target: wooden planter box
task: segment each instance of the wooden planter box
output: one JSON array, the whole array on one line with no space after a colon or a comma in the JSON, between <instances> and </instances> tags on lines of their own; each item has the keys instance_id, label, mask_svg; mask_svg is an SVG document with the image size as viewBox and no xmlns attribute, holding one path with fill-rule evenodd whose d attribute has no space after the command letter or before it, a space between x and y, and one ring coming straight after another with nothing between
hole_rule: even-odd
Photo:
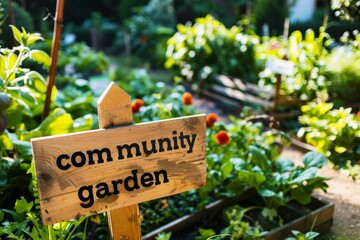
<instances>
[{"instance_id":1,"label":"wooden planter box","mask_svg":"<svg viewBox=\"0 0 360 240\"><path fill-rule=\"evenodd\" d=\"M331 226L333 222L334 208L334 204L330 202L312 197L311 203L305 206L294 202L291 202L285 206L278 209L278 213L284 220L284 225L274 228L266 234L265 239L272 240L284 239L290 235L292 230L297 230L302 232L306 232L312 230L320 233L328 230ZM252 199L256 198L256 193L253 189L249 189L240 196L238 197L230 198L219 200L209 205L203 210L194 214L190 214L167 224L143 236L143 240L151 240L155 239L156 235L161 232L173 232L171 239L180 240L187 240L194 239L198 234L198 228L207 222L213 221L213 226L210 228L219 230L222 229L221 224L220 216L223 210L230 206L248 201Z\"/></svg>"}]
</instances>

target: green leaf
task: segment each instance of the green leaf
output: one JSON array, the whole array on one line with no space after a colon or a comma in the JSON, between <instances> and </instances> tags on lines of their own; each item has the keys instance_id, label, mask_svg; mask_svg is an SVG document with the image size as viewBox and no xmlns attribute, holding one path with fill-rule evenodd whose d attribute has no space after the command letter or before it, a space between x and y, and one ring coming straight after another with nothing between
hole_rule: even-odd
<instances>
[{"instance_id":1,"label":"green leaf","mask_svg":"<svg viewBox=\"0 0 360 240\"><path fill-rule=\"evenodd\" d=\"M303 162L306 168L314 167L321 168L325 165L328 159L322 154L317 152L307 152L303 157Z\"/></svg>"},{"instance_id":2,"label":"green leaf","mask_svg":"<svg viewBox=\"0 0 360 240\"><path fill-rule=\"evenodd\" d=\"M336 151L334 152L341 153L339 154L346 152L347 150L347 148L340 146L335 146L334 150Z\"/></svg>"},{"instance_id":3,"label":"green leaf","mask_svg":"<svg viewBox=\"0 0 360 240\"><path fill-rule=\"evenodd\" d=\"M303 172L297 177L288 183L292 184L294 183L301 184L305 181L313 178L317 176L316 175L318 168L314 167L310 167Z\"/></svg>"},{"instance_id":4,"label":"green leaf","mask_svg":"<svg viewBox=\"0 0 360 240\"><path fill-rule=\"evenodd\" d=\"M275 163L276 169L279 173L281 173L288 172L294 169L294 164L291 160L285 159L279 158L281 159L277 159Z\"/></svg>"},{"instance_id":5,"label":"green leaf","mask_svg":"<svg viewBox=\"0 0 360 240\"><path fill-rule=\"evenodd\" d=\"M202 237L210 237L216 234L216 233L215 231L211 229L207 229L199 228L199 232Z\"/></svg>"},{"instance_id":6,"label":"green leaf","mask_svg":"<svg viewBox=\"0 0 360 240\"><path fill-rule=\"evenodd\" d=\"M7 133L7 131L6 131L1 135L0 136L0 148L3 149L8 150L12 150L13 148L13 144L10 139Z\"/></svg>"},{"instance_id":7,"label":"green leaf","mask_svg":"<svg viewBox=\"0 0 360 240\"><path fill-rule=\"evenodd\" d=\"M2 222L4 218L4 212L0 211L0 222Z\"/></svg>"},{"instance_id":8,"label":"green leaf","mask_svg":"<svg viewBox=\"0 0 360 240\"><path fill-rule=\"evenodd\" d=\"M30 53L30 58L31 58L37 62L43 65L47 68L50 66L50 59L49 55L45 52L40 50L31 50Z\"/></svg>"},{"instance_id":9,"label":"green leaf","mask_svg":"<svg viewBox=\"0 0 360 240\"><path fill-rule=\"evenodd\" d=\"M249 148L250 152L252 156L252 161L257 165L265 172L270 170L271 164L271 163L268 159L264 151L257 147L253 145L250 145Z\"/></svg>"},{"instance_id":10,"label":"green leaf","mask_svg":"<svg viewBox=\"0 0 360 240\"><path fill-rule=\"evenodd\" d=\"M22 199L16 201L15 205L15 209L17 213L26 213L30 212L33 206L33 202L28 203L24 197L20 198Z\"/></svg>"},{"instance_id":11,"label":"green leaf","mask_svg":"<svg viewBox=\"0 0 360 240\"><path fill-rule=\"evenodd\" d=\"M222 163L221 169L220 167L221 175L223 180L227 178L232 171L233 169L233 165L230 161L226 161L223 165Z\"/></svg>"},{"instance_id":12,"label":"green leaf","mask_svg":"<svg viewBox=\"0 0 360 240\"><path fill-rule=\"evenodd\" d=\"M252 172L244 170L242 170L238 172L238 174L237 179L241 182L242 182L257 189L259 188L262 183L266 181L266 178L264 174Z\"/></svg>"},{"instance_id":13,"label":"green leaf","mask_svg":"<svg viewBox=\"0 0 360 240\"><path fill-rule=\"evenodd\" d=\"M10 25L11 29L12 27L13 35L15 39L18 43L23 44L22 38L22 34L18 28L12 25Z\"/></svg>"},{"instance_id":14,"label":"green leaf","mask_svg":"<svg viewBox=\"0 0 360 240\"><path fill-rule=\"evenodd\" d=\"M296 188L291 189L291 197L296 200L300 203L303 204L307 204L311 202L311 194L307 193L303 187L298 187Z\"/></svg>"},{"instance_id":15,"label":"green leaf","mask_svg":"<svg viewBox=\"0 0 360 240\"><path fill-rule=\"evenodd\" d=\"M273 220L278 214L277 215L277 210L272 208L264 207L262 211L261 212L262 216L263 216L271 221L273 221Z\"/></svg>"}]
</instances>

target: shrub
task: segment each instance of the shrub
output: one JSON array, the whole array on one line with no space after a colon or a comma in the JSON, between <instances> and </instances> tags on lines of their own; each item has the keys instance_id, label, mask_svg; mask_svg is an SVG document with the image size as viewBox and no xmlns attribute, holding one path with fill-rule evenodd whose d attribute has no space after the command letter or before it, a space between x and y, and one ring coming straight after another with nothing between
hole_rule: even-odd
<instances>
[{"instance_id":1,"label":"shrub","mask_svg":"<svg viewBox=\"0 0 360 240\"><path fill-rule=\"evenodd\" d=\"M360 62L360 33L355 31L354 36L354 40L349 38L349 34L345 34L341 39L344 45L336 48L331 51L329 55L326 56L325 61L325 76L326 76L329 94L332 101L337 101L338 105L356 103L360 103L360 74L359 70Z\"/></svg>"},{"instance_id":2,"label":"shrub","mask_svg":"<svg viewBox=\"0 0 360 240\"><path fill-rule=\"evenodd\" d=\"M131 39L131 49L137 54L151 61L150 63L158 66L163 65L165 53L166 39L172 35L176 22L173 4L173 0L151 0L148 4L138 10L137 14L131 17L125 21L125 28Z\"/></svg>"},{"instance_id":3,"label":"shrub","mask_svg":"<svg viewBox=\"0 0 360 240\"><path fill-rule=\"evenodd\" d=\"M333 103L318 102L310 102L309 104L301 107L302 115L298 118L303 127L299 129L297 135L308 143L316 147L318 151L324 154L338 167L345 168L349 161L351 166L357 165L357 162L360 157L360 118L354 114L351 113L351 108L345 108L333 109Z\"/></svg>"},{"instance_id":4,"label":"shrub","mask_svg":"<svg viewBox=\"0 0 360 240\"><path fill-rule=\"evenodd\" d=\"M184 80L196 84L200 87L210 83L213 76L217 74L227 74L241 78L253 82L257 80L257 73L258 71L255 60L255 45L260 42L256 36L244 34L242 28L238 26L234 26L228 29L219 21L209 15L203 18L197 18L194 25L189 24L185 25L179 24L177 28L179 30L167 41L167 46L165 67L174 70Z\"/></svg>"}]
</instances>

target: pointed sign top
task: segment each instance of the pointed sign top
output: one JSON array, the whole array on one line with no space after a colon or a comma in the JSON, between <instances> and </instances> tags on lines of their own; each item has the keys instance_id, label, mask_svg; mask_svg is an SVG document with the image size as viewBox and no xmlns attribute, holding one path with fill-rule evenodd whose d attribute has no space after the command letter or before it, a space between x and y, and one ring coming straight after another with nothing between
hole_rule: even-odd
<instances>
[{"instance_id":1,"label":"pointed sign top","mask_svg":"<svg viewBox=\"0 0 360 240\"><path fill-rule=\"evenodd\" d=\"M133 122L131 106L131 99L129 95L123 90L118 86L114 83L112 81L100 97L97 103L98 112L99 120L99 127L104 128L121 125L127 124L131 124Z\"/></svg>"}]
</instances>

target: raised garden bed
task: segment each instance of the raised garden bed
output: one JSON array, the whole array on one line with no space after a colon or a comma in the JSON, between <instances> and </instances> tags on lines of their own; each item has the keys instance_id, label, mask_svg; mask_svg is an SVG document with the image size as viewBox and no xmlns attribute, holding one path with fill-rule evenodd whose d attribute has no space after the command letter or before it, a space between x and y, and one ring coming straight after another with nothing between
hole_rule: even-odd
<instances>
[{"instance_id":1,"label":"raised garden bed","mask_svg":"<svg viewBox=\"0 0 360 240\"><path fill-rule=\"evenodd\" d=\"M156 235L161 232L172 232L172 239L179 240L186 240L195 239L195 237L199 235L198 228L211 228L219 231L223 228L226 227L223 222L223 211L227 208L239 204L242 206L251 206L258 203L259 199L254 189L249 189L242 194L241 196L219 200L209 205L203 210L194 214L190 214L169 223L143 236L143 240L150 240L155 239ZM317 198L313 197L311 203L307 205L301 205L296 202L290 202L285 206L279 208L278 212L285 223L281 226L270 228L264 238L270 240L283 239L290 235L292 230L297 230L302 232L313 231L319 232L319 233L327 231L331 226L333 222L334 208L334 204L333 203ZM253 213L249 212L253 218L261 214L254 212Z\"/></svg>"},{"instance_id":2,"label":"raised garden bed","mask_svg":"<svg viewBox=\"0 0 360 240\"><path fill-rule=\"evenodd\" d=\"M255 84L244 82L240 79L224 75L218 75L215 79L215 83L210 86L209 89L199 89L200 93L205 97L215 100L221 103L226 107L237 110L241 109L241 106L245 104L250 104L259 106L279 119L286 118L299 115L300 112L297 108L290 111L283 112L277 111L280 109L278 108L300 106L305 103L299 99L282 94L278 86L274 89L270 90L264 89Z\"/></svg>"}]
</instances>

